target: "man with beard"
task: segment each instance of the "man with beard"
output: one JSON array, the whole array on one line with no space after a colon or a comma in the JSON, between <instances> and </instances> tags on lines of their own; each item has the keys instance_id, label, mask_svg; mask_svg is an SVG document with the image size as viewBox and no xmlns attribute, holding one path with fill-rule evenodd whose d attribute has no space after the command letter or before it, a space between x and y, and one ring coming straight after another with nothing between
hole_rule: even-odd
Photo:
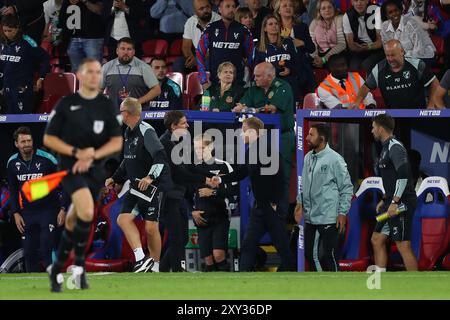
<instances>
[{"instance_id":1,"label":"man with beard","mask_svg":"<svg viewBox=\"0 0 450 320\"><path fill-rule=\"evenodd\" d=\"M27 180L34 179L50 174L55 173L57 169L57 161L54 156L40 149L33 150L33 138L30 128L21 126L13 134L15 145L20 151L10 157L7 164L8 180L11 198L11 208L17 229L23 236L23 244L26 272L40 272L41 270L39 263L41 259L45 268L52 263L52 252L56 230L56 224L62 225L65 218L65 211L59 197L57 189L44 198L31 203L27 201L21 192L21 187Z\"/></svg>"},{"instance_id":2,"label":"man with beard","mask_svg":"<svg viewBox=\"0 0 450 320\"><path fill-rule=\"evenodd\" d=\"M218 67L222 62L229 61L236 67L236 71L235 84L244 86L245 64L250 68L253 64L253 38L249 29L235 20L236 2L233 0L221 0L219 8L222 19L209 24L203 33L198 44L196 55L200 82L204 91L212 84L218 83L217 72ZM210 71L210 80L207 76L206 70Z\"/></svg>"},{"instance_id":3,"label":"man with beard","mask_svg":"<svg viewBox=\"0 0 450 320\"><path fill-rule=\"evenodd\" d=\"M345 234L346 216L350 208L353 192L353 188L345 161L340 155L329 147L328 142L331 130L324 124L313 124L306 139L311 150L305 157L302 173L302 188L297 198L297 205L295 209L295 219L298 224L304 215L305 223L305 256L313 271L338 271L339 269L335 254L338 246L339 236ZM319 247L324 251L319 253Z\"/></svg>"},{"instance_id":4,"label":"man with beard","mask_svg":"<svg viewBox=\"0 0 450 320\"><path fill-rule=\"evenodd\" d=\"M135 57L135 50L134 41L129 38L121 38L118 43L116 52L118 57L102 66L103 81L101 88L106 89L106 93L112 101L114 106L119 110L119 106L125 98L130 97L136 98L141 105L143 110L148 109L150 101L161 94L161 89L158 81L149 65L141 60Z\"/></svg>"},{"instance_id":5,"label":"man with beard","mask_svg":"<svg viewBox=\"0 0 450 320\"><path fill-rule=\"evenodd\" d=\"M208 24L221 19L220 15L212 11L211 5L208 0L194 0L193 3L195 14L187 20L184 26L182 49L183 57L180 57L174 64L173 70L178 72L187 73L197 70L195 55L195 51L202 34Z\"/></svg>"}]
</instances>

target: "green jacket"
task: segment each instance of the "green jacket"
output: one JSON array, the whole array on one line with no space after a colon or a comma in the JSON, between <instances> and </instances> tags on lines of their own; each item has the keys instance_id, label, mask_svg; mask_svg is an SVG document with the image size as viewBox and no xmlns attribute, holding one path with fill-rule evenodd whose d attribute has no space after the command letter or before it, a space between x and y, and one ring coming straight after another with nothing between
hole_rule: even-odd
<instances>
[{"instance_id":1,"label":"green jacket","mask_svg":"<svg viewBox=\"0 0 450 320\"><path fill-rule=\"evenodd\" d=\"M295 103L291 87L287 82L278 78L274 78L271 86L266 93L264 89L253 85L247 90L240 102L250 108L254 108L258 109L270 104L276 107L281 119L281 132L293 132L294 128L294 112L293 112Z\"/></svg>"},{"instance_id":2,"label":"green jacket","mask_svg":"<svg viewBox=\"0 0 450 320\"><path fill-rule=\"evenodd\" d=\"M238 86L233 85L229 90L225 91L223 96L221 98L220 93L221 89L220 84L211 86L208 90L211 100L209 110L211 111L215 108L219 109L222 112L230 112L241 98L243 94L244 89Z\"/></svg>"},{"instance_id":3,"label":"green jacket","mask_svg":"<svg viewBox=\"0 0 450 320\"><path fill-rule=\"evenodd\" d=\"M297 202L302 204L305 222L315 225L332 224L336 223L338 214L346 215L350 208L353 191L353 186L347 169L347 165L341 155L334 151L327 144L326 148L318 153L312 151L308 152L304 159L304 164L302 172L301 193L298 195Z\"/></svg>"}]
</instances>

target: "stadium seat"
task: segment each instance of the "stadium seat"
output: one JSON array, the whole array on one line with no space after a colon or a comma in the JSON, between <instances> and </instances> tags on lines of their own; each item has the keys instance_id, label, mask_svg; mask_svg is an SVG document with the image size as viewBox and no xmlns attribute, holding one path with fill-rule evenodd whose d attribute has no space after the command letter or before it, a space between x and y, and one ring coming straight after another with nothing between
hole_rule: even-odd
<instances>
[{"instance_id":1,"label":"stadium seat","mask_svg":"<svg viewBox=\"0 0 450 320\"><path fill-rule=\"evenodd\" d=\"M371 237L375 224L376 206L384 194L384 189L381 177L370 177L364 179L354 197L347 218L347 228L346 235L343 246L340 252L339 266L342 271L366 271L369 264L371 253Z\"/></svg>"},{"instance_id":2,"label":"stadium seat","mask_svg":"<svg viewBox=\"0 0 450 320\"><path fill-rule=\"evenodd\" d=\"M436 48L436 68L439 73L440 71L440 67L444 64L444 60L445 48L444 40L442 37L435 35L431 35L431 39ZM435 69L434 67L433 70Z\"/></svg>"},{"instance_id":3,"label":"stadium seat","mask_svg":"<svg viewBox=\"0 0 450 320\"><path fill-rule=\"evenodd\" d=\"M182 39L177 39L173 41L168 51L168 56L181 56L182 54Z\"/></svg>"},{"instance_id":4,"label":"stadium seat","mask_svg":"<svg viewBox=\"0 0 450 320\"><path fill-rule=\"evenodd\" d=\"M44 95L43 101L37 111L39 113L50 113L55 105L62 97L72 94L76 92L76 87L77 83L75 74L71 73L50 73L45 76L43 87Z\"/></svg>"},{"instance_id":5,"label":"stadium seat","mask_svg":"<svg viewBox=\"0 0 450 320\"><path fill-rule=\"evenodd\" d=\"M319 100L316 94L314 93L309 93L304 97L303 104L303 109L318 109L319 107Z\"/></svg>"},{"instance_id":6,"label":"stadium seat","mask_svg":"<svg viewBox=\"0 0 450 320\"><path fill-rule=\"evenodd\" d=\"M184 81L183 74L178 72L172 72L167 74L167 77L175 82L180 86L181 92L183 92L184 86L183 87L184 83L183 83Z\"/></svg>"},{"instance_id":7,"label":"stadium seat","mask_svg":"<svg viewBox=\"0 0 450 320\"><path fill-rule=\"evenodd\" d=\"M450 270L450 253L448 254L443 258L442 263L442 268L445 270Z\"/></svg>"},{"instance_id":8,"label":"stadium seat","mask_svg":"<svg viewBox=\"0 0 450 320\"><path fill-rule=\"evenodd\" d=\"M186 103L184 104L186 109L191 110L195 108L195 100L198 96L203 94L203 89L200 83L198 76L198 72L192 72L187 76L186 81L186 89L185 91ZM210 73L208 72L207 71L208 79Z\"/></svg>"},{"instance_id":9,"label":"stadium seat","mask_svg":"<svg viewBox=\"0 0 450 320\"><path fill-rule=\"evenodd\" d=\"M439 260L443 255L447 254L450 241L450 194L446 178L433 176L426 178L422 183L418 192L417 206L413 221L412 236L411 244L419 264L419 270L426 271L433 270Z\"/></svg>"},{"instance_id":10,"label":"stadium seat","mask_svg":"<svg viewBox=\"0 0 450 320\"><path fill-rule=\"evenodd\" d=\"M99 245L95 246L95 241L93 242L94 246L92 247L97 247L88 257L86 260L86 270L89 272L121 272L130 271L133 263L134 263L134 254L117 222L117 218L120 213L123 200L123 198L119 198L105 206L99 211L99 215L106 222L107 230L105 239L101 241ZM147 241L146 238L145 225L143 220L136 219L135 222L140 233L142 246L145 251Z\"/></svg>"},{"instance_id":11,"label":"stadium seat","mask_svg":"<svg viewBox=\"0 0 450 320\"><path fill-rule=\"evenodd\" d=\"M154 39L152 40L148 40L144 41L142 45L143 57L164 56L168 55L167 54L168 47L168 43L166 40L160 39Z\"/></svg>"},{"instance_id":12,"label":"stadium seat","mask_svg":"<svg viewBox=\"0 0 450 320\"><path fill-rule=\"evenodd\" d=\"M326 78L328 74L328 70L324 68L316 68L318 69L313 69L313 71L317 85L318 85Z\"/></svg>"}]
</instances>

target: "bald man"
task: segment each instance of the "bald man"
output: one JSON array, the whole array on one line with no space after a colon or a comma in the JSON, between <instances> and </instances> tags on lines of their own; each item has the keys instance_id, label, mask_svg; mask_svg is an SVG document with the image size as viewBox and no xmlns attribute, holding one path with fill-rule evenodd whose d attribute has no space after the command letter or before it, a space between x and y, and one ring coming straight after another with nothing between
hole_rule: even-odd
<instances>
[{"instance_id":1,"label":"bald man","mask_svg":"<svg viewBox=\"0 0 450 320\"><path fill-rule=\"evenodd\" d=\"M291 87L288 82L276 77L276 71L272 64L267 62L264 62L257 65L254 70L255 84L248 89L243 97L232 111L237 112L245 111L245 108L255 108L256 112L272 113L276 113L280 114L281 126L281 148L280 152L282 157L286 184L288 189L290 178L290 170L292 163L292 155L295 148L294 125L294 116L293 111L295 102ZM286 198L286 206L288 201Z\"/></svg>"},{"instance_id":2,"label":"bald man","mask_svg":"<svg viewBox=\"0 0 450 320\"><path fill-rule=\"evenodd\" d=\"M370 91L378 87L381 91L385 104L386 108L397 109L412 109L433 108L435 92L439 85L437 78L426 66L424 62L419 59L409 58L405 58L405 52L398 40L393 39L386 42L384 46L384 51L387 58L376 65L368 77L366 83L360 88L355 103L351 106L354 108L359 105ZM425 93L426 88L430 88L430 98L427 104Z\"/></svg>"}]
</instances>

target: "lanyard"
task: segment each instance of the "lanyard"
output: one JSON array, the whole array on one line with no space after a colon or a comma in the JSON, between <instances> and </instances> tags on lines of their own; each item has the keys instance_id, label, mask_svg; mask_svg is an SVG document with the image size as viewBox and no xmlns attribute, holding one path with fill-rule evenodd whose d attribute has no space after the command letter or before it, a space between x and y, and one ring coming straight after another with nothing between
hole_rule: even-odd
<instances>
[{"instance_id":1,"label":"lanyard","mask_svg":"<svg viewBox=\"0 0 450 320\"><path fill-rule=\"evenodd\" d=\"M131 70L131 65L128 65L129 69L125 77L126 78L123 78L121 73L120 71L120 67L118 64L117 68L120 79L121 82L124 89L126 88L128 82L128 78L130 74Z\"/></svg>"}]
</instances>

